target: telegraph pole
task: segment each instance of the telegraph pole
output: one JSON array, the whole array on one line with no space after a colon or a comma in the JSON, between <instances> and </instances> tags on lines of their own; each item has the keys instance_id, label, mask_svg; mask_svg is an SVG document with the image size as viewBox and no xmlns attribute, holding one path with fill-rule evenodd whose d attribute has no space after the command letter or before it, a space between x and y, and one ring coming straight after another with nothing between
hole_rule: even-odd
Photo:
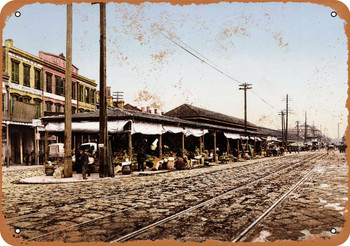
<instances>
[{"instance_id":1,"label":"telegraph pole","mask_svg":"<svg viewBox=\"0 0 350 246\"><path fill-rule=\"evenodd\" d=\"M240 85L238 86L240 86L239 90L244 90L244 128L246 134L247 132L247 98L246 93L248 89L252 89L251 85L253 84L244 83Z\"/></svg>"},{"instance_id":2,"label":"telegraph pole","mask_svg":"<svg viewBox=\"0 0 350 246\"><path fill-rule=\"evenodd\" d=\"M67 26L66 49L66 59L65 84L66 82L65 89L65 122L64 143L64 177L72 177L72 118L71 105L72 95L71 97L72 91L72 4L67 4Z\"/></svg>"},{"instance_id":3,"label":"telegraph pole","mask_svg":"<svg viewBox=\"0 0 350 246\"><path fill-rule=\"evenodd\" d=\"M281 115L281 119L282 127L281 131L282 135L282 145L283 147L285 142L284 139L284 118L285 112L284 114L283 110L278 114Z\"/></svg>"},{"instance_id":4,"label":"telegraph pole","mask_svg":"<svg viewBox=\"0 0 350 246\"><path fill-rule=\"evenodd\" d=\"M307 138L307 113L305 110L305 124L304 137L304 141L306 144Z\"/></svg>"},{"instance_id":5,"label":"telegraph pole","mask_svg":"<svg viewBox=\"0 0 350 246\"><path fill-rule=\"evenodd\" d=\"M108 147L107 114L106 87L106 3L100 3L100 125L99 123L100 130L99 149L100 165L100 169L99 173L101 178L108 176L108 162L107 151Z\"/></svg>"},{"instance_id":6,"label":"telegraph pole","mask_svg":"<svg viewBox=\"0 0 350 246\"><path fill-rule=\"evenodd\" d=\"M292 99L290 99L288 94L286 94L286 98L282 100L285 101L286 101L286 105L285 114L286 118L285 127L285 142L287 146L288 144L288 127L289 111L290 111L289 106L289 101Z\"/></svg>"},{"instance_id":7,"label":"telegraph pole","mask_svg":"<svg viewBox=\"0 0 350 246\"><path fill-rule=\"evenodd\" d=\"M298 143L299 141L299 121L296 121L297 125L297 133Z\"/></svg>"},{"instance_id":8,"label":"telegraph pole","mask_svg":"<svg viewBox=\"0 0 350 246\"><path fill-rule=\"evenodd\" d=\"M286 96L286 119L285 134L285 144L288 145L288 93Z\"/></svg>"}]
</instances>

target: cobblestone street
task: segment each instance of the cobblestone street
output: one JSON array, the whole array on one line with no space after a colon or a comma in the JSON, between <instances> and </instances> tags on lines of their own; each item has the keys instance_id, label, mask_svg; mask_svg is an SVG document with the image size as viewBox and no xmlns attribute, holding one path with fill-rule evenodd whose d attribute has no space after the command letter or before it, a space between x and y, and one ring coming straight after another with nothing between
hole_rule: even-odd
<instances>
[{"instance_id":1,"label":"cobblestone street","mask_svg":"<svg viewBox=\"0 0 350 246\"><path fill-rule=\"evenodd\" d=\"M164 173L150 176L133 176L122 179L103 179L91 182L52 184L18 184L19 179L27 177L44 175L43 167L21 170L3 171L3 213L12 230L20 229L20 233L15 235L25 240L44 241L64 240L66 242L101 241L110 242L171 216L177 216L162 224L153 225L151 229L126 240L165 239L174 239L178 241L201 241L209 240L232 241L237 234L261 215L277 199L322 159L326 158L309 178L245 236L241 241L272 241L284 239L303 240L312 235L320 237L331 237L331 229L335 228L337 232L341 232L345 221L343 215L346 211L347 193L347 167L345 155L335 151L327 156L325 152L315 151L289 155L282 157L267 158ZM199 207L182 214L176 214L195 206ZM209 204L200 204L213 198Z\"/></svg>"}]
</instances>

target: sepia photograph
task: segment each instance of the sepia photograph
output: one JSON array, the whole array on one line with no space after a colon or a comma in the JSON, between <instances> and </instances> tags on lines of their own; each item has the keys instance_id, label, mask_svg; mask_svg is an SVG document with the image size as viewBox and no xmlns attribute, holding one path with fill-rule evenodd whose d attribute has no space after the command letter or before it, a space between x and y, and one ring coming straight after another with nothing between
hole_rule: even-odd
<instances>
[{"instance_id":1,"label":"sepia photograph","mask_svg":"<svg viewBox=\"0 0 350 246\"><path fill-rule=\"evenodd\" d=\"M347 224L348 208L348 168L346 152L348 139L348 114L349 10L345 3L337 1L252 1L204 2L85 1L55 0L23 1L15 0L4 5L1 12L2 72L1 238L10 245L30 245L58 243L128 243L153 245L193 243L207 245L263 242L280 245L302 242L312 245L338 245L344 243L350 232Z\"/></svg>"}]
</instances>

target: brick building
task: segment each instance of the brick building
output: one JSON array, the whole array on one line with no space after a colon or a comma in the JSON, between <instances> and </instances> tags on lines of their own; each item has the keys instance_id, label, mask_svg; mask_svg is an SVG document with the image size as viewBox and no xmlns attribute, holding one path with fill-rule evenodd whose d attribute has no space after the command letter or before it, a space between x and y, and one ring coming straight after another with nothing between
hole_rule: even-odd
<instances>
[{"instance_id":1,"label":"brick building","mask_svg":"<svg viewBox=\"0 0 350 246\"><path fill-rule=\"evenodd\" d=\"M39 52L39 57L17 48L13 44L13 40L7 39L3 48L3 83L2 98L3 102L2 115L2 139L7 141L2 143L6 150L4 151L2 161L8 155L11 163L24 164L33 151L38 152L39 147L43 142L38 131L38 127L35 123L35 119L39 119L45 115L58 114L63 114L65 101L64 92L65 64L65 59L63 55L55 55L44 52ZM72 107L74 112L94 111L96 108L96 82L78 74L79 71L77 67L73 66L72 82L73 80Z\"/></svg>"}]
</instances>

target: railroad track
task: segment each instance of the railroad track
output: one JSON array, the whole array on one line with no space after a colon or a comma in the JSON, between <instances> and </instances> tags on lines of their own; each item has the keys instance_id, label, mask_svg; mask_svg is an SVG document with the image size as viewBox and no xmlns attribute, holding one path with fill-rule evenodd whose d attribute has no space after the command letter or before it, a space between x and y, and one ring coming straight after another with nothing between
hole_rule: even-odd
<instances>
[{"instance_id":1,"label":"railroad track","mask_svg":"<svg viewBox=\"0 0 350 246\"><path fill-rule=\"evenodd\" d=\"M232 189L228 191L194 206L193 206L175 214L139 229L116 239L111 240L110 243L119 242L125 242L138 236L139 236L156 227L169 222L193 211L208 205L218 200L222 199L226 196L231 194L239 190L258 183L275 175L281 171L294 167L300 163L296 163L291 166L279 170L275 173L272 173L264 176L251 182L238 187ZM256 220L240 233L232 242L237 242L242 238L258 223L271 212L272 209L276 206L283 200L295 189L307 178L311 175L314 170L321 164L319 163L300 180L294 185L285 193L270 207ZM325 160L323 159L321 162ZM161 229L164 230L164 228ZM140 238L137 239L140 240Z\"/></svg>"},{"instance_id":2,"label":"railroad track","mask_svg":"<svg viewBox=\"0 0 350 246\"><path fill-rule=\"evenodd\" d=\"M57 230L31 238L30 240L36 240L40 238L48 237L56 235L63 232L67 230L69 231L78 227L80 228L89 224L90 224L113 217L115 217L117 214L129 212L127 211L134 210L143 206L138 206L140 207L135 207L105 216L103 216L67 227L61 230ZM229 191L223 192L219 190L215 192L220 192L220 195L216 195L206 200L212 202L234 191L259 182L272 176L276 174L275 171L261 176L253 181L247 181L245 184L237 186L237 183L233 188L223 187ZM187 209L181 206L175 210L175 215L174 213L171 215L166 217L162 223L164 223L168 221L181 215L203 206L209 202L204 202L198 203ZM315 156L310 157L292 164L285 167L281 167L277 172L277 173L290 168L292 168L302 163L307 162ZM166 199L167 200L176 196L180 196L191 191L196 190L192 188L181 192L181 193L168 197ZM208 187L215 185L218 183L213 183L208 185ZM273 167L281 163L279 163L272 165ZM150 207L150 203L144 205ZM162 201L159 201L159 203L164 202L165 199ZM220 182L224 182L221 179ZM256 171L261 171L260 169ZM200 191L200 193L204 191Z\"/></svg>"},{"instance_id":3,"label":"railroad track","mask_svg":"<svg viewBox=\"0 0 350 246\"><path fill-rule=\"evenodd\" d=\"M222 173L227 173L234 170L239 169L243 171L254 165L259 164L255 167L256 169L263 165L265 169L264 164L274 161L284 159L289 159L293 156L282 156L275 158L258 162L254 161L241 166L229 167L224 169L211 171L194 175L190 175L183 177L166 180L156 185L151 184L149 185L137 188L138 189L130 190L126 189L119 192L104 196L98 197L94 197L86 199L82 201L77 202L73 202L65 205L54 208L46 209L14 217L10 217L5 219L9 222L25 219L37 214L54 212L61 209L65 209L93 201L96 201L104 199L110 199L127 194L137 194L141 192L144 193L148 189L152 192L159 187L166 186L173 189L167 192L171 192L179 187L183 188L181 181L185 180L192 179L192 181L197 178L205 178L211 175L222 175ZM227 178L222 179L220 176L220 180L223 181L230 179L232 179L232 175L226 174ZM216 182L212 182L206 185L215 185L217 181ZM217 177L212 177L212 180L217 180ZM176 183L181 183L177 187ZM252 171L250 170L242 175ZM185 170L188 171L195 171L193 170ZM191 188L188 192L193 190ZM275 163L271 165L276 165Z\"/></svg>"}]
</instances>

